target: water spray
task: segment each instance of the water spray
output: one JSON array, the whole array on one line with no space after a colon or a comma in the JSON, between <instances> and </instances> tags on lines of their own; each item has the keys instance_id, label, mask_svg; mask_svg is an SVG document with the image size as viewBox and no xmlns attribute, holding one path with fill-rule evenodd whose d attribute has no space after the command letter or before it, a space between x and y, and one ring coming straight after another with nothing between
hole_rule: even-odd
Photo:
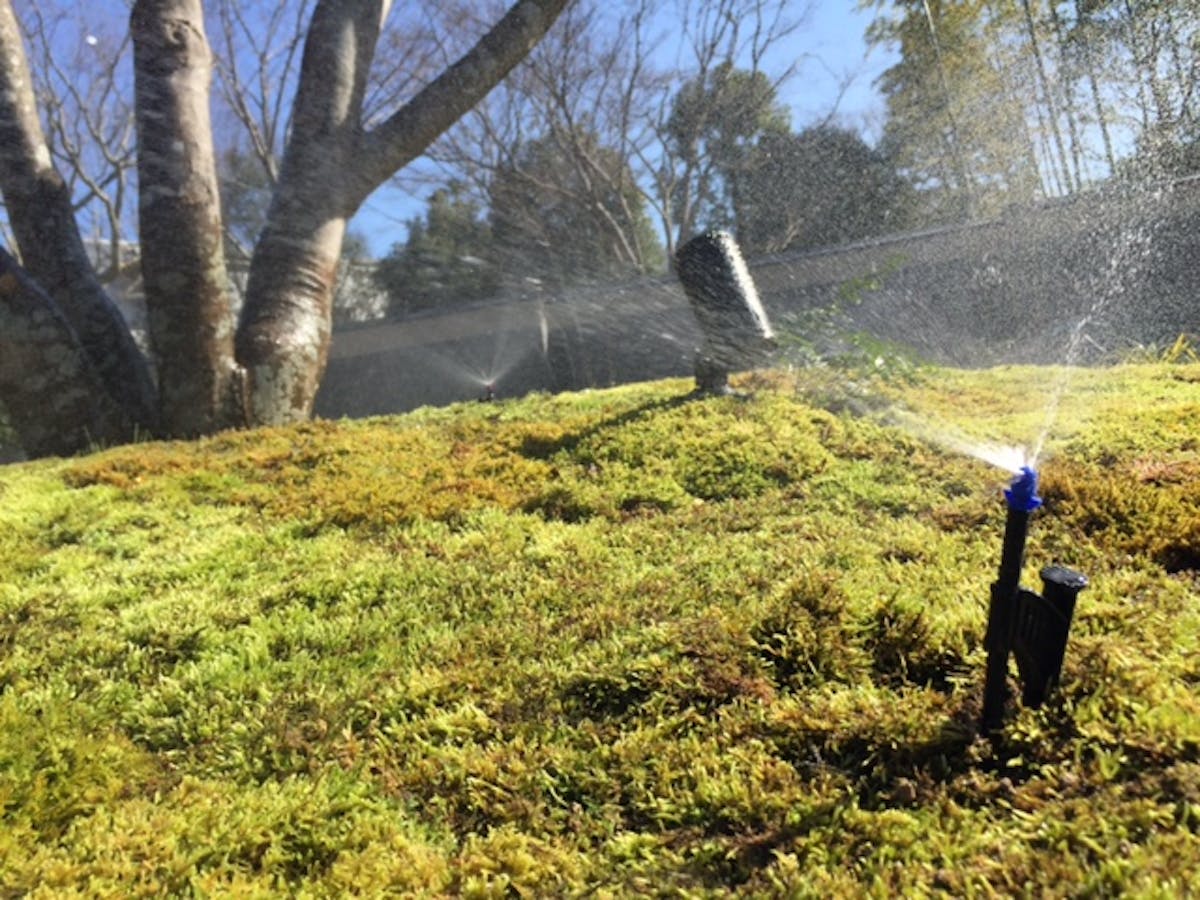
<instances>
[{"instance_id":1,"label":"water spray","mask_svg":"<svg viewBox=\"0 0 1200 900\"><path fill-rule=\"evenodd\" d=\"M731 371L750 368L763 362L775 347L774 333L758 295L756 287L733 237L728 232L716 231L698 235L680 247L676 254L677 273L703 334L704 344L696 352L695 371L698 392L704 394L729 394L728 376Z\"/></svg>"},{"instance_id":2,"label":"water spray","mask_svg":"<svg viewBox=\"0 0 1200 900\"><path fill-rule=\"evenodd\" d=\"M998 578L992 585L985 645L988 654L981 725L984 734L994 733L1001 727L1008 695L1007 681L1009 655L1015 654L1022 685L1022 703L1035 709L1042 704L1059 678L1078 593L1088 584L1086 577L1069 569L1055 565L1042 568L1043 594L1039 595L1020 586L1029 521L1032 513L1043 503L1037 495L1038 476L1033 468L1027 465L1020 469L1005 493L1008 509Z\"/></svg>"}]
</instances>

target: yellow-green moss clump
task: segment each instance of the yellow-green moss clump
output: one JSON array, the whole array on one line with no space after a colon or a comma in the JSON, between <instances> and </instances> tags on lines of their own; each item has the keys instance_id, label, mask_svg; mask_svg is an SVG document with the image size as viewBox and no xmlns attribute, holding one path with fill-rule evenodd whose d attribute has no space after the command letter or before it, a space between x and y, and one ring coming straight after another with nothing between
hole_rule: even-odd
<instances>
[{"instance_id":1,"label":"yellow-green moss clump","mask_svg":"<svg viewBox=\"0 0 1200 900\"><path fill-rule=\"evenodd\" d=\"M908 383L857 387L848 401L827 373L767 374L742 382L753 397L690 399L685 381L236 434L185 444L148 444L0 471L0 894L41 896L658 895L1178 895L1193 888L1200 860L1200 366L1132 365L1098 370L919 371ZM1055 561L1088 573L1059 694L1046 709L1015 714L997 745L976 740L986 603L999 555L1005 473L948 448L978 440L1035 443L1044 430L1043 508L1032 524L1026 581L1036 587L1036 567Z\"/></svg>"}]
</instances>

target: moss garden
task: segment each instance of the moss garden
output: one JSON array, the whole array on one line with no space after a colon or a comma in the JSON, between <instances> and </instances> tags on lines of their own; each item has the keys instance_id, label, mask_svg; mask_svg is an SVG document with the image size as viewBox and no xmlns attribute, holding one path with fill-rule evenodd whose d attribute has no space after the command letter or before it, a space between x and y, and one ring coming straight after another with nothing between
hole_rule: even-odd
<instances>
[{"instance_id":1,"label":"moss garden","mask_svg":"<svg viewBox=\"0 0 1200 900\"><path fill-rule=\"evenodd\" d=\"M0 897L666 896L1181 896L1200 885L1200 365L1157 362L1084 369L921 370L871 387L867 415L829 372L762 372L737 382L751 397L686 399L692 383L681 380L220 436L191 443L149 443L0 470ZM940 437L1026 442L1050 426L1040 470L1045 506L1032 517L1024 583L1053 561L1087 573L1057 694L1040 710L1014 708L996 742L978 738L987 602L1000 553L1007 473L954 450Z\"/></svg>"}]
</instances>

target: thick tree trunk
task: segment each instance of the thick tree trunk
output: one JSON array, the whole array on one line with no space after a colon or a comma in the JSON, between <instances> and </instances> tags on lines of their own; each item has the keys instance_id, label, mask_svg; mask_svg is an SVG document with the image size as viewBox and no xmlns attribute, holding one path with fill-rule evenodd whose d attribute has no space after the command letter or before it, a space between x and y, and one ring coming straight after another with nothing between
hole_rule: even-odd
<instances>
[{"instance_id":1,"label":"thick tree trunk","mask_svg":"<svg viewBox=\"0 0 1200 900\"><path fill-rule=\"evenodd\" d=\"M0 391L12 425L27 456L70 455L98 444L126 442L135 436L134 424L104 389L75 332L55 303L6 251L0 248Z\"/></svg>"},{"instance_id":2,"label":"thick tree trunk","mask_svg":"<svg viewBox=\"0 0 1200 900\"><path fill-rule=\"evenodd\" d=\"M374 131L363 134L361 112L367 74L388 3L383 0L321 0L315 9L305 48L291 134L267 223L252 260L245 307L237 338L237 358L248 374L251 423L271 424L308 418L326 361L331 330L333 290L345 224L368 195L415 157L489 92L538 42L569 0L520 0L474 48Z\"/></svg>"},{"instance_id":3,"label":"thick tree trunk","mask_svg":"<svg viewBox=\"0 0 1200 900\"><path fill-rule=\"evenodd\" d=\"M121 314L98 281L79 234L67 185L54 167L39 119L20 31L9 0L0 0L0 181L9 220L25 269L50 297L74 331L103 388L140 428L153 431L157 423L157 401L147 362L136 345ZM72 422L62 422L64 428L72 427Z\"/></svg>"},{"instance_id":4,"label":"thick tree trunk","mask_svg":"<svg viewBox=\"0 0 1200 900\"><path fill-rule=\"evenodd\" d=\"M246 372L249 386L248 417L252 424L277 424L308 419L326 365L332 326L332 301L346 216L323 211L315 202L304 206L304 191L296 191L296 215L273 214L259 241L250 266L242 324L238 334L237 357ZM282 209L284 204L277 202L272 209Z\"/></svg>"},{"instance_id":5,"label":"thick tree trunk","mask_svg":"<svg viewBox=\"0 0 1200 900\"><path fill-rule=\"evenodd\" d=\"M237 358L247 373L250 388L249 411L253 424L273 424L308 418L327 359L332 323L332 300L345 224L355 207L347 198L346 175L354 165L361 132L361 111L367 76L387 5L379 0L322 0L314 11L305 46L290 135L267 222L252 257L241 324L237 338Z\"/></svg>"},{"instance_id":6,"label":"thick tree trunk","mask_svg":"<svg viewBox=\"0 0 1200 900\"><path fill-rule=\"evenodd\" d=\"M151 336L157 358L164 431L175 436L189 437L244 423L234 351L234 321L225 265L220 205L209 110L212 59L203 24L201 0L137 0L132 13L138 135L139 212L142 270Z\"/></svg>"}]
</instances>

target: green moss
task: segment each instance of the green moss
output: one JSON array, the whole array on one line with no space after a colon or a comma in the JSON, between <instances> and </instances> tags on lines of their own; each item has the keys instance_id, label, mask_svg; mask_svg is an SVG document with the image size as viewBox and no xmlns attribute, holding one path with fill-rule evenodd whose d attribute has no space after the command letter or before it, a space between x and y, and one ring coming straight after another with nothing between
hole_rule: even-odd
<instances>
[{"instance_id":1,"label":"green moss","mask_svg":"<svg viewBox=\"0 0 1200 900\"><path fill-rule=\"evenodd\" d=\"M410 416L225 434L192 443L142 444L72 460L12 465L0 471L0 893L39 896L283 895L793 895L1180 894L1200 864L1200 535L1198 366L1154 364L1100 369L921 370L886 384L863 383L834 403L828 375L765 373L741 382L753 398L688 400L685 381L416 412ZM1020 711L997 744L976 740L987 597L999 557L1006 473L948 448L973 441L1035 444L1044 435L1042 509L1032 521L1026 578L1055 561L1088 573L1058 695L1044 709Z\"/></svg>"}]
</instances>

